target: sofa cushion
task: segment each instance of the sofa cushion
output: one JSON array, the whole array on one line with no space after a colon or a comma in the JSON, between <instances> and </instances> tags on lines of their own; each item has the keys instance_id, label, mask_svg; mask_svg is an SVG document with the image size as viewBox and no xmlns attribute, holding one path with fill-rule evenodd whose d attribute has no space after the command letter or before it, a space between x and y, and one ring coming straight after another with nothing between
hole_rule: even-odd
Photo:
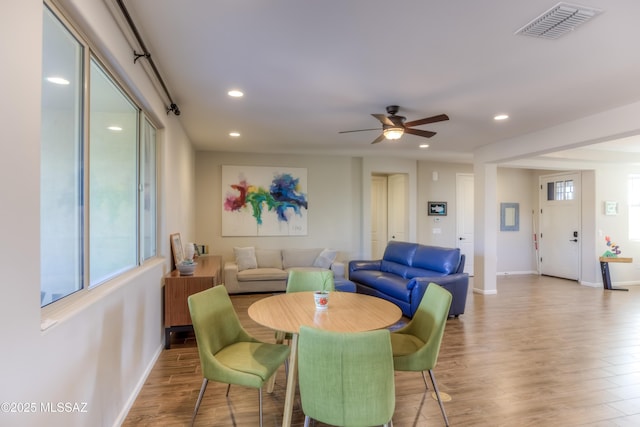
<instances>
[{"instance_id":1,"label":"sofa cushion","mask_svg":"<svg viewBox=\"0 0 640 427\"><path fill-rule=\"evenodd\" d=\"M429 270L424 269L420 268L406 267L406 269L404 272L404 277L407 279L412 279L418 277L440 277L448 275L439 271Z\"/></svg>"},{"instance_id":2,"label":"sofa cushion","mask_svg":"<svg viewBox=\"0 0 640 427\"><path fill-rule=\"evenodd\" d=\"M327 249L323 249L319 255L316 258L313 263L313 267L318 267L328 269L330 268L332 263L335 261L337 254L337 250Z\"/></svg>"},{"instance_id":3,"label":"sofa cushion","mask_svg":"<svg viewBox=\"0 0 640 427\"><path fill-rule=\"evenodd\" d=\"M238 272L237 277L238 282L257 281L286 280L287 278L287 272L281 269L271 268L256 268L254 269L249 269Z\"/></svg>"},{"instance_id":4,"label":"sofa cushion","mask_svg":"<svg viewBox=\"0 0 640 427\"><path fill-rule=\"evenodd\" d=\"M293 267L312 267L315 260L320 253L322 249L283 249L282 252L283 268L286 269Z\"/></svg>"},{"instance_id":5,"label":"sofa cushion","mask_svg":"<svg viewBox=\"0 0 640 427\"><path fill-rule=\"evenodd\" d=\"M419 245L416 250L410 265L413 267L436 271L445 274L451 274L455 273L460 262L460 248L446 248L434 246L429 246Z\"/></svg>"},{"instance_id":6,"label":"sofa cushion","mask_svg":"<svg viewBox=\"0 0 640 427\"><path fill-rule=\"evenodd\" d=\"M261 249L255 248L255 254L257 262L257 268L274 268L282 270L282 257L281 250L277 249Z\"/></svg>"},{"instance_id":7,"label":"sofa cushion","mask_svg":"<svg viewBox=\"0 0 640 427\"><path fill-rule=\"evenodd\" d=\"M383 259L381 262L380 270L383 272L394 274L399 276L403 278L407 278L405 276L406 272L409 267L408 265Z\"/></svg>"},{"instance_id":8,"label":"sofa cushion","mask_svg":"<svg viewBox=\"0 0 640 427\"><path fill-rule=\"evenodd\" d=\"M241 271L249 269L253 269L257 268L257 262L255 254L255 247L234 247L234 254L236 262L238 266L238 271Z\"/></svg>"},{"instance_id":9,"label":"sofa cushion","mask_svg":"<svg viewBox=\"0 0 640 427\"><path fill-rule=\"evenodd\" d=\"M386 248L383 256L383 260L388 261L394 262L408 266L411 266L411 261L418 245L419 244L399 241L389 241Z\"/></svg>"},{"instance_id":10,"label":"sofa cushion","mask_svg":"<svg viewBox=\"0 0 640 427\"><path fill-rule=\"evenodd\" d=\"M407 287L408 280L405 279L395 274L372 270L360 270L350 273L350 280L367 285L386 295L402 301L408 302L410 297L410 291Z\"/></svg>"}]
</instances>

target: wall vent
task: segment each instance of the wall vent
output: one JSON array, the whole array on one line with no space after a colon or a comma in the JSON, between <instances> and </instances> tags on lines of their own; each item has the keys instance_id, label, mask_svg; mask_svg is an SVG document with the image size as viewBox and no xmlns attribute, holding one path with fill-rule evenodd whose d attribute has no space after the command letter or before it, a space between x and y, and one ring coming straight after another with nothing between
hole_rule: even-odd
<instances>
[{"instance_id":1,"label":"wall vent","mask_svg":"<svg viewBox=\"0 0 640 427\"><path fill-rule=\"evenodd\" d=\"M517 34L541 38L552 39L557 39L600 14L603 10L561 2L556 5L515 32Z\"/></svg>"}]
</instances>

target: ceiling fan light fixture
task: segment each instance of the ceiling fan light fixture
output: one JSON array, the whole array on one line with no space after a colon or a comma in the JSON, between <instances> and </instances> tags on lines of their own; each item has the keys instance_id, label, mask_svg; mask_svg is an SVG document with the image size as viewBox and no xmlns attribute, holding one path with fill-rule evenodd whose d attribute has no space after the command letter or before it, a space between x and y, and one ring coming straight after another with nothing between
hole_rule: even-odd
<instances>
[{"instance_id":1,"label":"ceiling fan light fixture","mask_svg":"<svg viewBox=\"0 0 640 427\"><path fill-rule=\"evenodd\" d=\"M397 140L401 138L404 133L404 128L400 127L388 127L383 130L384 137L389 140Z\"/></svg>"}]
</instances>

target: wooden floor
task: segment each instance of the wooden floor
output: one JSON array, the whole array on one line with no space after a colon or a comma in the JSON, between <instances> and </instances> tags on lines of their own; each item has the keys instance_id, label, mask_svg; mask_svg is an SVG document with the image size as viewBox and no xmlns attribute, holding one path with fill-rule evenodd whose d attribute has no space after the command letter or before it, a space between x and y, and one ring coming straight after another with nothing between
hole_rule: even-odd
<instances>
[{"instance_id":1,"label":"wooden floor","mask_svg":"<svg viewBox=\"0 0 640 427\"><path fill-rule=\"evenodd\" d=\"M511 276L498 279L498 294L485 296L469 293L465 314L448 320L435 375L440 389L453 397L445 406L451 426L640 426L640 286L631 286L629 292L619 292L581 286L575 282L539 276ZM195 340L191 334L174 336L171 350L164 350L128 415L124 426L188 426L202 380ZM232 385L229 397L225 398L226 385L211 382L204 397L195 426L258 426L258 395L256 390ZM437 403L425 389L420 373L398 372L396 376L396 408L393 420L395 427L444 425ZM278 374L274 394L264 394L264 424L269 427L281 425L285 386L284 368ZM234 304L244 326L259 339L273 340L273 332L252 322L247 315L248 306L263 295L233 296ZM297 401L293 416L293 426L302 426L304 416Z\"/></svg>"}]
</instances>

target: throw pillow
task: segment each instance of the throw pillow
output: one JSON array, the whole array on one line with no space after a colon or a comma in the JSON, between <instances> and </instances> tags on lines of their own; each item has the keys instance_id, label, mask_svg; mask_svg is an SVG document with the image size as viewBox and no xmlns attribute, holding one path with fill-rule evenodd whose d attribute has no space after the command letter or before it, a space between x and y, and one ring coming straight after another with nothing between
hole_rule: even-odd
<instances>
[{"instance_id":1,"label":"throw pillow","mask_svg":"<svg viewBox=\"0 0 640 427\"><path fill-rule=\"evenodd\" d=\"M258 268L271 268L282 269L282 259L281 250L277 249L256 249L255 252L257 263Z\"/></svg>"},{"instance_id":2,"label":"throw pillow","mask_svg":"<svg viewBox=\"0 0 640 427\"><path fill-rule=\"evenodd\" d=\"M234 253L237 265L238 265L238 271L242 271L248 269L253 269L257 268L257 262L255 254L255 247L246 247L242 248L238 247L234 247Z\"/></svg>"},{"instance_id":3,"label":"throw pillow","mask_svg":"<svg viewBox=\"0 0 640 427\"><path fill-rule=\"evenodd\" d=\"M330 249L323 249L321 253L317 256L313 264L314 267L317 267L329 269L331 265L335 260L337 255L337 251Z\"/></svg>"}]
</instances>

